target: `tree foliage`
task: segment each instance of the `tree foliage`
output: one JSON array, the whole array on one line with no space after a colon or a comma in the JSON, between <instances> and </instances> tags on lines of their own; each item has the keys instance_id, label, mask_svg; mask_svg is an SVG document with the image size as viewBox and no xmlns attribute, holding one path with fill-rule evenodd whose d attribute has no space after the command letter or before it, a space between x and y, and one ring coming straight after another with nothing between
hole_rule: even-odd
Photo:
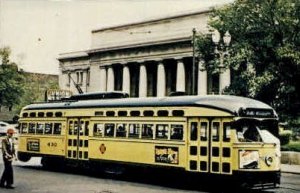
<instances>
[{"instance_id":1,"label":"tree foliage","mask_svg":"<svg viewBox=\"0 0 300 193\"><path fill-rule=\"evenodd\" d=\"M3 47L5 48L0 48L0 56L1 60L0 67L0 107L3 106L7 107L11 109L14 105L19 103L22 96L24 92L23 86L24 78L22 74L18 72L18 68L17 65L9 60L10 53L11 53L9 48L7 47Z\"/></svg>"},{"instance_id":2,"label":"tree foliage","mask_svg":"<svg viewBox=\"0 0 300 193\"><path fill-rule=\"evenodd\" d=\"M233 94L255 98L263 101L275 107L279 113L291 117L295 116L299 114L300 100L300 0L236 0L235 2L218 9L213 10L210 17L209 25L211 29L217 29L222 35L228 30L232 37L231 45L228 47L229 55L225 59L225 66L231 69L233 76L232 84L227 88L227 92ZM200 35L197 40L197 46L199 53L199 58L205 61L205 67L210 72L216 72L219 65L216 58L213 53L213 44L209 35Z\"/></svg>"}]
</instances>

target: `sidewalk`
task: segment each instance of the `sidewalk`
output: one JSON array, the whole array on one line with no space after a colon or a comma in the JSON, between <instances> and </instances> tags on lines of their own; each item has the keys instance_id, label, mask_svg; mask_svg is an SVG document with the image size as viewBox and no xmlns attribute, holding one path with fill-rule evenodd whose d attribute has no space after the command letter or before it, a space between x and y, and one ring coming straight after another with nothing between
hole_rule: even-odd
<instances>
[{"instance_id":1,"label":"sidewalk","mask_svg":"<svg viewBox=\"0 0 300 193\"><path fill-rule=\"evenodd\" d=\"M293 165L285 164L281 164L281 169L282 173L289 173L296 174L300 174L300 165Z\"/></svg>"}]
</instances>

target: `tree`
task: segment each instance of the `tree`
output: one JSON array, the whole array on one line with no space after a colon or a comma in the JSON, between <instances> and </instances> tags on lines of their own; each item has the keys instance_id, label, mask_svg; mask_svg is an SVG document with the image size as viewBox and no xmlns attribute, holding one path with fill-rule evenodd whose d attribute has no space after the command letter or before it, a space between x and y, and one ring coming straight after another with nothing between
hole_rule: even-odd
<instances>
[{"instance_id":1,"label":"tree","mask_svg":"<svg viewBox=\"0 0 300 193\"><path fill-rule=\"evenodd\" d=\"M223 34L228 30L232 36L232 44L228 49L230 56L225 58L225 67L230 68L233 75L233 79L231 85L226 89L227 93L255 98L271 105L284 117L294 118L299 115L300 99L300 0L236 0L235 2L218 9L213 10L210 16L209 25L211 29L216 29ZM213 46L210 35L201 34L197 40L197 46L199 53L199 58L205 61L204 67L211 73L218 73L218 60L214 57L213 50Z\"/></svg>"},{"instance_id":2,"label":"tree","mask_svg":"<svg viewBox=\"0 0 300 193\"><path fill-rule=\"evenodd\" d=\"M7 107L11 110L14 105L19 103L23 93L24 93L23 85L24 79L22 74L18 72L18 68L16 64L12 62L10 62L9 57L11 52L9 48L7 47L3 47L5 48L0 48L0 56L1 60L0 67L0 107L3 106Z\"/></svg>"}]
</instances>

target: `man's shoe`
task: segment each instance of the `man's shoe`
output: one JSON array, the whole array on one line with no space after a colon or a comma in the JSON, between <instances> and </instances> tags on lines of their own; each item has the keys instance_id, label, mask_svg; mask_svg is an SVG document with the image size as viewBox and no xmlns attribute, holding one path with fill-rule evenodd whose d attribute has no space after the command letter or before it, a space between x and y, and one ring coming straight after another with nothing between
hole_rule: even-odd
<instances>
[{"instance_id":1,"label":"man's shoe","mask_svg":"<svg viewBox=\"0 0 300 193\"><path fill-rule=\"evenodd\" d=\"M4 188L6 187L2 184L0 184L1 189L2 188Z\"/></svg>"},{"instance_id":2,"label":"man's shoe","mask_svg":"<svg viewBox=\"0 0 300 193\"><path fill-rule=\"evenodd\" d=\"M8 189L13 189L16 188L10 185L5 187Z\"/></svg>"}]
</instances>

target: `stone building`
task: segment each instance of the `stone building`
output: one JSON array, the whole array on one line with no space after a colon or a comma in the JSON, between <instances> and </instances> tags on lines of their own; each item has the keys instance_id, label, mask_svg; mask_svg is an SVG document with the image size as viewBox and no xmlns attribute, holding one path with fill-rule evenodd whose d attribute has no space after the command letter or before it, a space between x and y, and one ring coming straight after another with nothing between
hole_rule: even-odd
<instances>
[{"instance_id":1,"label":"stone building","mask_svg":"<svg viewBox=\"0 0 300 193\"><path fill-rule=\"evenodd\" d=\"M194 94L203 95L215 93L220 93L224 87L230 85L230 72L226 72L216 76L212 76L207 73L193 56L193 29L196 29L197 33L208 33L207 23L209 10L193 12L167 17L93 30L91 33L92 38L91 49L84 51L61 54L59 58L60 66L59 84L61 89L68 89L76 93L75 85L72 83L72 79L79 84L84 92L111 91L123 91L129 93L131 97L156 97L167 96L171 93L177 91L182 91L188 94Z\"/></svg>"}]
</instances>

